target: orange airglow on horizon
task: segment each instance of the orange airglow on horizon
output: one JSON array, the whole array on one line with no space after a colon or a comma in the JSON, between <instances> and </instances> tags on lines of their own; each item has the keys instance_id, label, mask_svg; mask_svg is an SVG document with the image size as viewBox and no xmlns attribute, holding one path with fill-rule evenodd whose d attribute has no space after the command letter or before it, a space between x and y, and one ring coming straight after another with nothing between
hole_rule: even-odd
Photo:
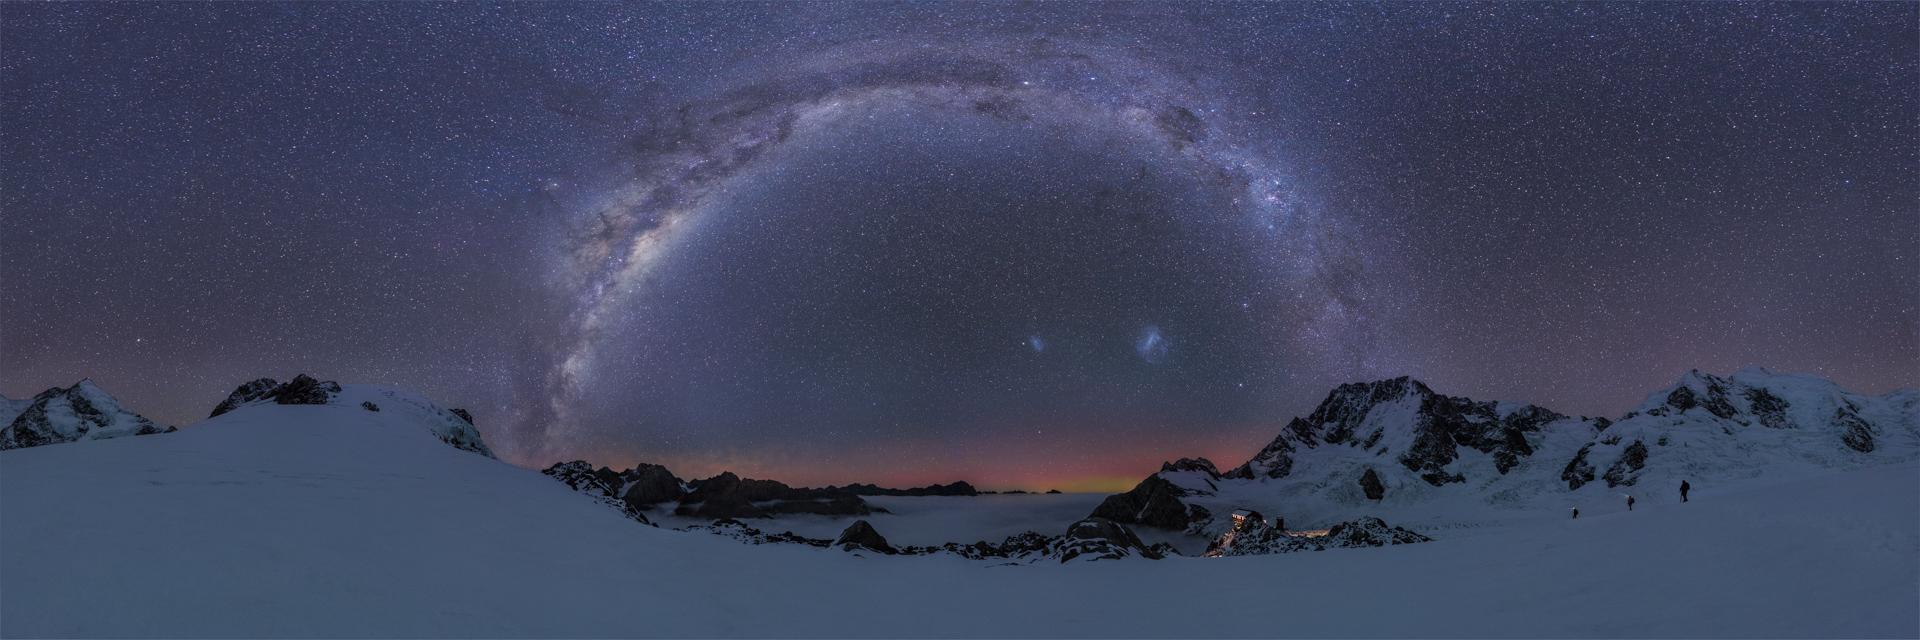
<instances>
[{"instance_id":1,"label":"orange airglow on horizon","mask_svg":"<svg viewBox=\"0 0 1920 640\"><path fill-rule=\"evenodd\" d=\"M990 448L951 448L943 443L895 443L839 453L830 459L799 454L738 452L732 455L649 455L639 452L601 452L573 456L601 466L623 469L642 463L662 464L683 480L701 479L727 470L745 478L776 480L794 486L818 486L868 483L891 488L908 488L965 481L983 491L1059 491L1069 493L1111 493L1125 491L1159 469L1162 463L1184 457L1207 457L1224 471L1243 462L1272 436L1216 435L1204 439L1171 434L1122 443L1123 438L1088 441L1033 439ZM552 462L513 461L529 468L544 468Z\"/></svg>"}]
</instances>

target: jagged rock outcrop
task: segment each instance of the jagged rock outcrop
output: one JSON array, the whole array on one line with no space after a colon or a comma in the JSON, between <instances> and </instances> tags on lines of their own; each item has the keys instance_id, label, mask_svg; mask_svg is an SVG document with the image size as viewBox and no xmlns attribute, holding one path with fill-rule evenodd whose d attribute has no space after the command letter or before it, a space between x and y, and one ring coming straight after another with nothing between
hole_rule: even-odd
<instances>
[{"instance_id":1,"label":"jagged rock outcrop","mask_svg":"<svg viewBox=\"0 0 1920 640\"><path fill-rule=\"evenodd\" d=\"M87 378L67 388L51 388L33 397L0 431L0 450L22 448L70 442L86 439L102 439L172 432L174 428L160 425L127 409L118 401ZM10 403L9 410L20 403Z\"/></svg>"},{"instance_id":2,"label":"jagged rock outcrop","mask_svg":"<svg viewBox=\"0 0 1920 640\"><path fill-rule=\"evenodd\" d=\"M1128 492L1109 496L1090 514L1090 518L1109 520L1114 522L1150 526L1166 529L1182 530L1194 522L1210 515L1203 508L1197 512L1179 499L1188 492L1157 474L1148 477Z\"/></svg>"},{"instance_id":3,"label":"jagged rock outcrop","mask_svg":"<svg viewBox=\"0 0 1920 640\"><path fill-rule=\"evenodd\" d=\"M718 519L710 524L689 526L685 530L719 535L750 544L798 544L823 548L831 545L832 541L801 536L791 532L767 533L735 519Z\"/></svg>"},{"instance_id":4,"label":"jagged rock outcrop","mask_svg":"<svg viewBox=\"0 0 1920 640\"><path fill-rule=\"evenodd\" d=\"M644 524L654 524L645 514L643 508L637 508L619 497L618 477L604 467L597 469L585 461L575 461L557 463L542 471L543 474L558 480L571 488L592 498L604 505Z\"/></svg>"},{"instance_id":5,"label":"jagged rock outcrop","mask_svg":"<svg viewBox=\"0 0 1920 640\"><path fill-rule=\"evenodd\" d=\"M271 395L275 403L283 405L321 405L328 404L336 394L340 393L341 389L338 383L331 381L321 381L301 373L290 381L280 386ZM471 423L470 416L467 421Z\"/></svg>"},{"instance_id":6,"label":"jagged rock outcrop","mask_svg":"<svg viewBox=\"0 0 1920 640\"><path fill-rule=\"evenodd\" d=\"M1368 500L1378 501L1384 498L1385 488L1376 471L1369 467L1362 475L1358 482Z\"/></svg>"},{"instance_id":7,"label":"jagged rock outcrop","mask_svg":"<svg viewBox=\"0 0 1920 640\"><path fill-rule=\"evenodd\" d=\"M898 553L866 520L858 520L849 526L832 542L832 546L838 548L849 551L862 550L868 550L890 555Z\"/></svg>"},{"instance_id":8,"label":"jagged rock outcrop","mask_svg":"<svg viewBox=\"0 0 1920 640\"><path fill-rule=\"evenodd\" d=\"M1109 560L1136 557L1159 559L1165 556L1164 550L1147 547L1135 534L1120 523L1105 518L1091 517L1077 522L1070 526L1054 552L1060 562Z\"/></svg>"},{"instance_id":9,"label":"jagged rock outcrop","mask_svg":"<svg viewBox=\"0 0 1920 640\"><path fill-rule=\"evenodd\" d=\"M1230 530L1211 543L1205 555L1215 557L1274 554L1342 548L1371 547L1428 542L1431 538L1403 528L1389 526L1384 520L1376 517L1365 517L1335 524L1322 536L1295 535L1268 523L1255 514L1240 521Z\"/></svg>"},{"instance_id":10,"label":"jagged rock outcrop","mask_svg":"<svg viewBox=\"0 0 1920 640\"><path fill-rule=\"evenodd\" d=\"M981 493L972 485L964 481L958 481L948 484L937 484L921 487L902 489L880 487L873 484L850 484L844 487L823 487L827 491L840 491L862 496L975 496Z\"/></svg>"},{"instance_id":11,"label":"jagged rock outcrop","mask_svg":"<svg viewBox=\"0 0 1920 640\"><path fill-rule=\"evenodd\" d=\"M1587 458L1593 446L1590 444L1581 448L1565 467L1560 478L1567 483L1569 490L1577 490L1582 486L1596 478L1595 469Z\"/></svg>"},{"instance_id":12,"label":"jagged rock outcrop","mask_svg":"<svg viewBox=\"0 0 1920 640\"><path fill-rule=\"evenodd\" d=\"M1609 468L1603 477L1608 487L1614 487L1626 485L1632 485L1636 482L1638 472L1645 467L1649 450L1641 440L1635 440Z\"/></svg>"},{"instance_id":13,"label":"jagged rock outcrop","mask_svg":"<svg viewBox=\"0 0 1920 640\"><path fill-rule=\"evenodd\" d=\"M1203 457L1198 458L1181 458L1172 462L1164 462L1160 471L1163 473L1184 472L1200 473L1217 480L1221 475L1212 461Z\"/></svg>"},{"instance_id":14,"label":"jagged rock outcrop","mask_svg":"<svg viewBox=\"0 0 1920 640\"><path fill-rule=\"evenodd\" d=\"M1437 394L1417 380L1405 377L1374 382L1347 384L1336 388L1308 417L1292 419L1278 437L1246 463L1225 474L1233 479L1284 478L1293 473L1299 453L1334 444L1389 456L1428 483L1437 486L1466 481L1462 473L1448 470L1464 448L1491 455L1498 473L1505 474L1534 452L1528 436L1568 417L1534 405L1511 406Z\"/></svg>"},{"instance_id":15,"label":"jagged rock outcrop","mask_svg":"<svg viewBox=\"0 0 1920 640\"><path fill-rule=\"evenodd\" d=\"M771 517L779 514L804 513L827 515L870 515L874 510L857 495L836 490L794 488L773 480L743 479L729 471L713 477L691 483L693 490L682 497L675 513L679 515L707 518L754 518Z\"/></svg>"},{"instance_id":16,"label":"jagged rock outcrop","mask_svg":"<svg viewBox=\"0 0 1920 640\"><path fill-rule=\"evenodd\" d=\"M907 555L923 555L939 553L946 553L974 560L1003 560L1015 563L1034 561L1048 557L1061 538L1054 536L1048 536L1035 532L1029 531L1006 538L999 544L982 541L970 544L948 543L939 547L901 547L901 553Z\"/></svg>"},{"instance_id":17,"label":"jagged rock outcrop","mask_svg":"<svg viewBox=\"0 0 1920 640\"><path fill-rule=\"evenodd\" d=\"M341 386L336 382L319 380L305 374L300 374L282 385L271 378L260 378L241 385L213 410L209 417L217 417L240 407L255 403L271 401L276 404L287 405L328 405L341 391Z\"/></svg>"},{"instance_id":18,"label":"jagged rock outcrop","mask_svg":"<svg viewBox=\"0 0 1920 640\"><path fill-rule=\"evenodd\" d=\"M217 417L246 404L262 400L280 386L278 382L271 378L259 378L243 384L230 393L228 397L214 408L209 417Z\"/></svg>"},{"instance_id":19,"label":"jagged rock outcrop","mask_svg":"<svg viewBox=\"0 0 1920 640\"><path fill-rule=\"evenodd\" d=\"M683 482L663 466L643 463L619 474L619 494L623 501L636 508L646 508L657 504L677 501L687 493Z\"/></svg>"},{"instance_id":20,"label":"jagged rock outcrop","mask_svg":"<svg viewBox=\"0 0 1920 640\"><path fill-rule=\"evenodd\" d=\"M1861 453L1872 452L1875 448L1875 426L1858 416L1858 407L1849 404L1837 408L1832 419L1833 423L1842 429L1841 442L1850 448Z\"/></svg>"},{"instance_id":21,"label":"jagged rock outcrop","mask_svg":"<svg viewBox=\"0 0 1920 640\"><path fill-rule=\"evenodd\" d=\"M1319 541L1321 548L1346 548L1369 547L1430 542L1431 538L1404 528L1390 526L1382 519L1375 517L1367 517L1336 524L1329 528L1326 535L1313 539Z\"/></svg>"}]
</instances>

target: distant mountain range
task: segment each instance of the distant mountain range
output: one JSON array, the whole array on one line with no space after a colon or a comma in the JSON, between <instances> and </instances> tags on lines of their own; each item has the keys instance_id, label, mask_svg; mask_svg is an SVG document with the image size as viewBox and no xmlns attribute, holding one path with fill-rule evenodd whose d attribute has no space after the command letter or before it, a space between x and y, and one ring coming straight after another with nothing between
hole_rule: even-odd
<instances>
[{"instance_id":1,"label":"distant mountain range","mask_svg":"<svg viewBox=\"0 0 1920 640\"><path fill-rule=\"evenodd\" d=\"M1677 500L1676 488L1683 479L1699 487L1767 475L1785 477L1920 458L1920 391L1904 390L1877 396L1852 393L1818 377L1774 373L1757 367L1725 377L1694 371L1651 395L1636 409L1616 419L1570 416L1543 407L1444 395L1409 377L1349 384L1334 389L1308 416L1292 418L1272 441L1243 463L1224 471L1202 457L1168 462L1128 492L1108 497L1088 518L1217 538L1234 529L1233 512L1260 512L1277 519L1278 527L1324 527L1384 514L1432 523L1487 512L1521 513L1608 502L1634 493L1642 500ZM674 515L712 520L804 514L859 516L886 511L868 503L863 496L968 496L982 493L966 482L899 490L865 484L807 489L728 473L685 481L662 466L643 464L621 471L574 461L552 465L544 473L645 523L664 505ZM49 389L28 400L0 400L0 450L174 431L132 412L87 379L70 387ZM356 405L366 412L405 411L449 446L492 457L470 415L394 389L332 383L301 374L284 383L266 377L241 385L211 412L214 417L260 405Z\"/></svg>"},{"instance_id":2,"label":"distant mountain range","mask_svg":"<svg viewBox=\"0 0 1920 640\"><path fill-rule=\"evenodd\" d=\"M1910 460L1920 455L1920 392L1906 389L1878 396L1851 393L1824 379L1751 368L1723 377L1692 370L1674 384L1650 394L1640 406L1618 419L1575 417L1537 406L1442 395L1410 377L1342 385L1332 391L1308 417L1292 419L1269 444L1243 463L1223 472L1203 458L1169 462L1130 491L1112 496L1091 514L1131 524L1217 535L1232 527L1222 512L1255 508L1293 524L1319 525L1369 514L1413 512L1444 519L1446 511L1559 509L1638 493L1641 500L1678 500L1677 487L1684 480L1698 486L1768 475L1784 476Z\"/></svg>"}]
</instances>

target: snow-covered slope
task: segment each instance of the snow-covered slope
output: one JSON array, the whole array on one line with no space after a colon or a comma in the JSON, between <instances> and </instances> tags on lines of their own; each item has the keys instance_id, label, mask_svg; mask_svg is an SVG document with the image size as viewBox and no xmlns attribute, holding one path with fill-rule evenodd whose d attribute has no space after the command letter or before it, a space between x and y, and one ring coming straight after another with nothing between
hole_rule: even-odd
<instances>
[{"instance_id":1,"label":"snow-covered slope","mask_svg":"<svg viewBox=\"0 0 1920 640\"><path fill-rule=\"evenodd\" d=\"M424 429L451 446L490 457L495 456L485 444L470 415L465 410L444 408L414 393L386 386L357 384L345 385L300 374L284 384L269 378L260 378L241 385L213 410L210 417L215 418L234 412L253 408L292 405L333 405L357 408L369 412L397 412L396 418Z\"/></svg>"},{"instance_id":2,"label":"snow-covered slope","mask_svg":"<svg viewBox=\"0 0 1920 640\"><path fill-rule=\"evenodd\" d=\"M0 430L0 449L12 449L70 442L162 433L172 430L126 409L121 403L87 378L67 388L50 388L26 402L6 400L0 411L12 416Z\"/></svg>"},{"instance_id":3,"label":"snow-covered slope","mask_svg":"<svg viewBox=\"0 0 1920 640\"><path fill-rule=\"evenodd\" d=\"M1854 395L1821 378L1748 369L1724 378L1694 370L1619 420L1566 416L1538 406L1446 396L1409 377L1340 386L1307 417L1293 419L1268 446L1218 479L1171 463L1154 476L1187 490L1177 506L1166 499L1145 513L1171 514L1196 506L1209 515L1185 527L1213 538L1230 528L1223 515L1242 508L1284 518L1291 528L1315 528L1370 515L1419 529L1464 527L1610 505L1632 494L1640 503L1679 501L1678 486L1684 479L1697 488L1743 483L1759 478L1786 478L1920 459L1920 392L1904 390L1880 396Z\"/></svg>"},{"instance_id":4,"label":"snow-covered slope","mask_svg":"<svg viewBox=\"0 0 1920 640\"><path fill-rule=\"evenodd\" d=\"M1562 478L1572 489L1596 482L1618 491L1623 486L1667 492L1684 480L1735 481L1745 478L1858 467L1862 465L1912 460L1920 456L1920 415L1915 412L1912 389L1877 397L1846 392L1830 381L1810 376L1774 373L1754 367L1724 378L1694 370L1673 385L1650 395L1642 405L1589 442L1570 460Z\"/></svg>"},{"instance_id":5,"label":"snow-covered slope","mask_svg":"<svg viewBox=\"0 0 1920 640\"><path fill-rule=\"evenodd\" d=\"M1554 519L1439 534L1428 544L1233 558L1181 558L999 567L949 556L863 556L800 545L743 545L723 537L643 526L548 477L448 446L434 433L435 416L390 400L373 412L353 404L247 406L165 436L0 452L0 635L180 637L371 636L1093 637L1346 636L1913 636L1920 633L1920 504L1913 491L1920 466L1880 466L1773 486L1701 487L1690 504L1646 504L1634 513L1598 508L1576 521Z\"/></svg>"}]
</instances>

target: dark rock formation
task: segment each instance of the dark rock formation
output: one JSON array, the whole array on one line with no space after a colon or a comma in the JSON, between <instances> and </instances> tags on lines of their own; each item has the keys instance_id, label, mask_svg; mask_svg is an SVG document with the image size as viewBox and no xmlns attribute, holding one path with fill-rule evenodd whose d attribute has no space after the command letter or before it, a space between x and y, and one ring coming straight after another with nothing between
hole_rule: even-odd
<instances>
[{"instance_id":1,"label":"dark rock formation","mask_svg":"<svg viewBox=\"0 0 1920 640\"><path fill-rule=\"evenodd\" d=\"M1672 415L1696 408L1703 408L1713 416L1723 419L1732 419L1740 412L1733 405L1729 397L1730 381L1693 369L1669 394L1664 405L1648 411L1649 415ZM1692 388L1695 383L1703 389L1698 391Z\"/></svg>"},{"instance_id":2,"label":"dark rock formation","mask_svg":"<svg viewBox=\"0 0 1920 640\"><path fill-rule=\"evenodd\" d=\"M327 405L341 389L337 383L332 381L321 381L304 374L300 374L290 381L275 389L270 395L277 404L286 405Z\"/></svg>"},{"instance_id":3,"label":"dark rock formation","mask_svg":"<svg viewBox=\"0 0 1920 640\"><path fill-rule=\"evenodd\" d=\"M1059 543L1056 551L1060 562L1118 559L1136 556L1152 559L1164 558L1164 552L1145 546L1133 532L1119 523L1103 518L1091 517L1075 523L1069 527L1065 536Z\"/></svg>"},{"instance_id":4,"label":"dark rock formation","mask_svg":"<svg viewBox=\"0 0 1920 640\"><path fill-rule=\"evenodd\" d=\"M1609 487L1624 486L1631 486L1637 481L1638 473L1645 465L1648 453L1648 448L1642 441L1636 440L1624 450L1622 454L1606 472L1603 477Z\"/></svg>"},{"instance_id":5,"label":"dark rock formation","mask_svg":"<svg viewBox=\"0 0 1920 640\"><path fill-rule=\"evenodd\" d=\"M1860 417L1857 412L1857 408L1848 403L1837 409L1832 421L1843 429L1841 439L1846 446L1858 452L1870 452L1875 449L1874 426Z\"/></svg>"},{"instance_id":6,"label":"dark rock formation","mask_svg":"<svg viewBox=\"0 0 1920 640\"><path fill-rule=\"evenodd\" d=\"M973 496L981 494L973 485L963 481L957 481L946 485L936 484L923 487L905 489L885 488L870 484L851 484L844 487L824 487L824 491L839 491L856 495L865 496Z\"/></svg>"},{"instance_id":7,"label":"dark rock formation","mask_svg":"<svg viewBox=\"0 0 1920 640\"><path fill-rule=\"evenodd\" d=\"M216 417L239 407L265 398L279 387L279 383L271 378L260 378L241 385L237 388L211 412L210 417Z\"/></svg>"},{"instance_id":8,"label":"dark rock formation","mask_svg":"<svg viewBox=\"0 0 1920 640\"><path fill-rule=\"evenodd\" d=\"M370 401L363 401L360 406L365 410L371 412L376 412L380 411L378 405Z\"/></svg>"},{"instance_id":9,"label":"dark rock formation","mask_svg":"<svg viewBox=\"0 0 1920 640\"><path fill-rule=\"evenodd\" d=\"M1175 461L1162 463L1161 473L1174 472L1197 472L1202 473L1212 479L1218 479L1222 476L1212 461L1201 456L1200 458L1181 458Z\"/></svg>"},{"instance_id":10,"label":"dark rock formation","mask_svg":"<svg viewBox=\"0 0 1920 640\"><path fill-rule=\"evenodd\" d=\"M1776 429L1791 428L1791 421L1786 412L1789 407L1788 402L1764 388L1754 387L1747 389L1745 394L1747 399L1750 412L1761 425Z\"/></svg>"},{"instance_id":11,"label":"dark rock formation","mask_svg":"<svg viewBox=\"0 0 1920 640\"><path fill-rule=\"evenodd\" d=\"M1497 472L1505 474L1534 453L1527 436L1567 417L1535 405L1506 410L1499 404L1437 394L1415 379L1403 377L1375 382L1347 384L1336 388L1308 417L1292 419L1278 437L1247 462L1224 475L1231 478L1285 478L1293 472L1295 454L1327 445L1351 446L1381 454L1394 453L1376 449L1387 429L1411 429L1413 438L1405 451L1397 452L1396 461L1427 482L1436 486L1466 481L1464 476L1445 469L1458 458L1461 447L1493 455ZM1376 410L1390 406L1408 413L1404 423L1367 420Z\"/></svg>"},{"instance_id":12,"label":"dark rock formation","mask_svg":"<svg viewBox=\"0 0 1920 640\"><path fill-rule=\"evenodd\" d=\"M1360 478L1359 483L1366 497L1370 500L1378 501L1383 499L1385 488L1377 473L1372 468L1368 468Z\"/></svg>"},{"instance_id":13,"label":"dark rock formation","mask_svg":"<svg viewBox=\"0 0 1920 640\"><path fill-rule=\"evenodd\" d=\"M676 477L664 466L643 463L618 475L621 498L629 505L640 510L660 503L677 501L686 493L681 480Z\"/></svg>"},{"instance_id":14,"label":"dark rock formation","mask_svg":"<svg viewBox=\"0 0 1920 640\"><path fill-rule=\"evenodd\" d=\"M620 489L618 477L604 467L597 470L586 461L575 461L556 463L541 472L560 481L576 491L587 495L600 503L644 524L653 524L640 509L618 498Z\"/></svg>"},{"instance_id":15,"label":"dark rock formation","mask_svg":"<svg viewBox=\"0 0 1920 640\"><path fill-rule=\"evenodd\" d=\"M729 471L714 477L692 483L693 490L681 498L675 514L714 518L768 517L785 513L807 513L829 515L870 515L874 510L857 495L838 490L795 488L773 480L742 479Z\"/></svg>"},{"instance_id":16,"label":"dark rock formation","mask_svg":"<svg viewBox=\"0 0 1920 640\"><path fill-rule=\"evenodd\" d=\"M90 380L84 379L67 388L51 388L36 395L25 408L8 424L0 426L0 450L22 448L90 439L101 439L172 432L174 428L161 426L142 416L127 410Z\"/></svg>"},{"instance_id":17,"label":"dark rock formation","mask_svg":"<svg viewBox=\"0 0 1920 640\"><path fill-rule=\"evenodd\" d=\"M809 538L789 532L773 534L764 532L735 519L719 519L708 525L694 525L686 528L687 531L705 532L730 538L749 544L799 544L816 547L829 547L831 540Z\"/></svg>"},{"instance_id":18,"label":"dark rock formation","mask_svg":"<svg viewBox=\"0 0 1920 640\"><path fill-rule=\"evenodd\" d=\"M214 409L208 417L217 417L245 405L267 401L283 405L326 405L342 390L336 382L318 380L305 374L300 374L290 381L281 385L271 378L261 378L242 384Z\"/></svg>"},{"instance_id":19,"label":"dark rock formation","mask_svg":"<svg viewBox=\"0 0 1920 640\"><path fill-rule=\"evenodd\" d=\"M1059 542L1059 538L1029 531L1009 537L999 544L982 541L970 544L948 543L939 547L902 547L899 552L908 555L921 555L937 553L947 553L974 560L992 560L1031 561L1048 557Z\"/></svg>"},{"instance_id":20,"label":"dark rock formation","mask_svg":"<svg viewBox=\"0 0 1920 640\"><path fill-rule=\"evenodd\" d=\"M1567 482L1569 490L1576 490L1585 484L1595 479L1595 469L1587 459L1592 447L1592 443L1582 447L1564 469L1560 479Z\"/></svg>"},{"instance_id":21,"label":"dark rock formation","mask_svg":"<svg viewBox=\"0 0 1920 640\"><path fill-rule=\"evenodd\" d=\"M1090 514L1090 518L1176 530L1184 529L1192 522L1189 509L1179 498L1186 495L1185 491L1158 475L1148 477L1128 492L1109 496Z\"/></svg>"},{"instance_id":22,"label":"dark rock formation","mask_svg":"<svg viewBox=\"0 0 1920 640\"><path fill-rule=\"evenodd\" d=\"M474 417L467 411L460 408L455 408L448 410L453 414L464 420L470 424L474 424Z\"/></svg>"},{"instance_id":23,"label":"dark rock formation","mask_svg":"<svg viewBox=\"0 0 1920 640\"><path fill-rule=\"evenodd\" d=\"M1256 517L1249 517L1236 524L1234 528L1223 534L1210 545L1206 555L1213 557L1253 555L1307 551L1319 551L1332 548L1353 548L1418 543L1432 541L1428 537L1403 528L1392 527L1377 517L1365 517L1332 525L1324 536L1293 535L1278 527L1271 526Z\"/></svg>"},{"instance_id":24,"label":"dark rock formation","mask_svg":"<svg viewBox=\"0 0 1920 640\"><path fill-rule=\"evenodd\" d=\"M832 546L848 551L863 549L891 555L898 553L866 520L858 520L849 526L833 541Z\"/></svg>"},{"instance_id":25,"label":"dark rock formation","mask_svg":"<svg viewBox=\"0 0 1920 640\"><path fill-rule=\"evenodd\" d=\"M1391 527L1381 519L1376 517L1366 517L1336 524L1329 529L1326 535L1317 539L1326 548L1375 547L1379 546L1428 542L1431 538L1403 528Z\"/></svg>"}]
</instances>

